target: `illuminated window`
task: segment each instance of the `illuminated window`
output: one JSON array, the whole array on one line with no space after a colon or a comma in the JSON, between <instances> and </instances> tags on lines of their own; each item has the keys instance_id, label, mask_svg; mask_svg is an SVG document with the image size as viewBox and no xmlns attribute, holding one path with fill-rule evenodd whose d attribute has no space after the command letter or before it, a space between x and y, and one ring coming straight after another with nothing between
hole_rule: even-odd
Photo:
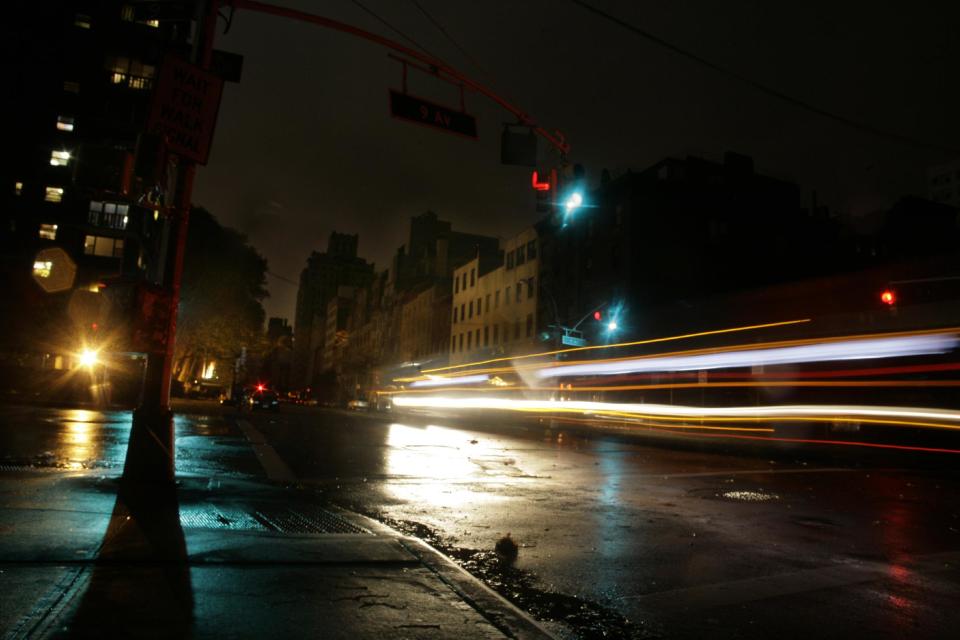
<instances>
[{"instance_id":1,"label":"illuminated window","mask_svg":"<svg viewBox=\"0 0 960 640\"><path fill-rule=\"evenodd\" d=\"M23 186L23 182L19 181L15 182L15 194L19 196L22 192Z\"/></svg>"},{"instance_id":2,"label":"illuminated window","mask_svg":"<svg viewBox=\"0 0 960 640\"><path fill-rule=\"evenodd\" d=\"M133 22L135 16L134 9L132 5L123 5L121 8L121 19L124 21Z\"/></svg>"},{"instance_id":3,"label":"illuminated window","mask_svg":"<svg viewBox=\"0 0 960 640\"><path fill-rule=\"evenodd\" d=\"M55 240L57 234L58 226L57 224L53 224L41 223L39 231L39 238L47 240Z\"/></svg>"},{"instance_id":4,"label":"illuminated window","mask_svg":"<svg viewBox=\"0 0 960 640\"><path fill-rule=\"evenodd\" d=\"M44 200L48 202L57 203L61 202L63 197L64 189L60 187L54 187L47 186L45 189L45 196Z\"/></svg>"},{"instance_id":5,"label":"illuminated window","mask_svg":"<svg viewBox=\"0 0 960 640\"><path fill-rule=\"evenodd\" d=\"M92 20L89 15L81 14L76 14L75 19L74 25L80 28L86 29L90 29L92 25Z\"/></svg>"},{"instance_id":6,"label":"illuminated window","mask_svg":"<svg viewBox=\"0 0 960 640\"><path fill-rule=\"evenodd\" d=\"M123 56L113 56L106 59L105 67L110 73L109 79L112 84L125 84L133 89L151 89L156 70L155 66L146 64Z\"/></svg>"},{"instance_id":7,"label":"illuminated window","mask_svg":"<svg viewBox=\"0 0 960 640\"><path fill-rule=\"evenodd\" d=\"M74 117L62 116L62 115L57 117L57 121L56 128L62 131L72 132L74 129Z\"/></svg>"},{"instance_id":8,"label":"illuminated window","mask_svg":"<svg viewBox=\"0 0 960 640\"><path fill-rule=\"evenodd\" d=\"M67 80L69 81L64 81L63 86L64 91L77 94L80 92L80 83L76 81L71 81Z\"/></svg>"},{"instance_id":9,"label":"illuminated window","mask_svg":"<svg viewBox=\"0 0 960 640\"><path fill-rule=\"evenodd\" d=\"M87 235L85 238L84 251L85 255L92 255L96 256L118 258L122 257L124 244L124 240L120 238Z\"/></svg>"},{"instance_id":10,"label":"illuminated window","mask_svg":"<svg viewBox=\"0 0 960 640\"><path fill-rule=\"evenodd\" d=\"M50 163L51 166L67 166L71 158L70 152L66 151L55 151L57 150L51 152Z\"/></svg>"},{"instance_id":11,"label":"illuminated window","mask_svg":"<svg viewBox=\"0 0 960 640\"><path fill-rule=\"evenodd\" d=\"M33 275L40 278L46 278L50 277L53 265L53 261L35 261L33 267Z\"/></svg>"},{"instance_id":12,"label":"illuminated window","mask_svg":"<svg viewBox=\"0 0 960 640\"><path fill-rule=\"evenodd\" d=\"M155 19L150 19L152 20L146 20L141 22L141 23L154 28L159 28L159 24L160 24L159 20Z\"/></svg>"},{"instance_id":13,"label":"illuminated window","mask_svg":"<svg viewBox=\"0 0 960 640\"><path fill-rule=\"evenodd\" d=\"M126 229L129 221L129 205L121 203L111 202L91 201L89 206L88 217L88 222L93 225L122 230Z\"/></svg>"}]
</instances>

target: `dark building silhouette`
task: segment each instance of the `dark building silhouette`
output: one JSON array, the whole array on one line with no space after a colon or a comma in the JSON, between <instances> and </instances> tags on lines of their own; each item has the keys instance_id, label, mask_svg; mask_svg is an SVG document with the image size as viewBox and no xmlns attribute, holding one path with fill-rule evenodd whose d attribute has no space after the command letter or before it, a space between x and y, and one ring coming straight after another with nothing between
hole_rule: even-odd
<instances>
[{"instance_id":1,"label":"dark building silhouette","mask_svg":"<svg viewBox=\"0 0 960 640\"><path fill-rule=\"evenodd\" d=\"M272 317L268 321L266 336L267 345L263 360L260 377L273 388L281 392L286 392L291 388L290 379L293 349L293 329L286 318Z\"/></svg>"},{"instance_id":2,"label":"dark building silhouette","mask_svg":"<svg viewBox=\"0 0 960 640\"><path fill-rule=\"evenodd\" d=\"M837 229L829 218L803 209L798 185L755 172L751 158L728 152L721 164L692 156L682 160L668 158L639 173L630 172L606 181L588 195L586 206L564 221L559 213L537 225L542 244L541 287L538 315L541 330L548 330L550 324L571 326L597 306L623 304L625 315L637 321L649 310L721 293L830 272Z\"/></svg>"},{"instance_id":3,"label":"dark building silhouette","mask_svg":"<svg viewBox=\"0 0 960 640\"><path fill-rule=\"evenodd\" d=\"M171 183L154 178L159 173L141 141L159 64L167 53L190 58L197 2L181 2L151 17L140 2L58 2L14 3L0 28L10 56L4 77L5 146L0 171L0 254L0 272L7 287L0 322L5 328L0 344L4 352L41 352L54 369L70 368L79 343L98 337L82 335L97 324L101 334L121 335L124 327L108 325L103 283L121 278L127 281L159 280L164 265L160 257L165 231L164 208ZM68 262L76 266L75 277L59 280ZM59 261L45 259L56 248ZM175 169L166 173L174 181Z\"/></svg>"},{"instance_id":4,"label":"dark building silhouette","mask_svg":"<svg viewBox=\"0 0 960 640\"><path fill-rule=\"evenodd\" d=\"M373 279L374 265L357 256L358 236L333 232L330 236L327 250L323 252L312 252L300 276L294 330L294 346L291 384L299 389L312 386L321 369L327 332L327 303L335 297L341 287L367 287Z\"/></svg>"}]
</instances>

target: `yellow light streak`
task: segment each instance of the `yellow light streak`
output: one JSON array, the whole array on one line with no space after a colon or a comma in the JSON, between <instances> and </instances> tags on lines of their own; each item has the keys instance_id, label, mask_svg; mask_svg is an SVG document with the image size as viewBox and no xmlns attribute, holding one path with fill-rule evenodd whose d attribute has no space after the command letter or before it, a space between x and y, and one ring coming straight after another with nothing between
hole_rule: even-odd
<instances>
[{"instance_id":1,"label":"yellow light streak","mask_svg":"<svg viewBox=\"0 0 960 640\"><path fill-rule=\"evenodd\" d=\"M612 415L623 417L681 421L694 419L712 422L856 422L885 425L960 430L960 412L946 409L857 405L792 405L741 407L696 407L673 405L614 403L573 400L566 401L546 400L516 400L501 398L473 398L438 396L429 397L399 396L392 400L398 407L500 410L509 410L528 413L577 413L585 415ZM932 422L939 419L947 422Z\"/></svg>"},{"instance_id":2,"label":"yellow light streak","mask_svg":"<svg viewBox=\"0 0 960 640\"><path fill-rule=\"evenodd\" d=\"M422 371L423 374L507 361L511 361L574 352L601 349L618 348L686 339L714 335L776 327L810 322L811 318L729 328L699 332L681 335L649 339L629 342L600 345L593 345L582 347L574 347L566 349L492 359L437 368ZM406 381L398 378L397 381Z\"/></svg>"},{"instance_id":3,"label":"yellow light streak","mask_svg":"<svg viewBox=\"0 0 960 640\"><path fill-rule=\"evenodd\" d=\"M954 333L960 331L960 327L948 327L948 328L867 334L786 340L686 350L662 352L643 355L633 355L593 360L580 360L544 363L473 370L469 373L481 374L506 373L588 364L600 364L667 357L706 355L736 351L748 351L773 348L832 343L842 341L854 341L893 337L905 337L925 335ZM447 369L481 365L489 363L550 355L588 349L606 348L667 341L712 334L761 328L772 325L754 325L755 326L719 330L697 334L669 337L616 345L597 345L566 350L494 359L435 369L425 370L424 374ZM394 378L394 382L407 382L428 379L427 375ZM810 320L797 320L784 323L773 323L772 326L805 322ZM447 377L442 374L433 377Z\"/></svg>"}]
</instances>

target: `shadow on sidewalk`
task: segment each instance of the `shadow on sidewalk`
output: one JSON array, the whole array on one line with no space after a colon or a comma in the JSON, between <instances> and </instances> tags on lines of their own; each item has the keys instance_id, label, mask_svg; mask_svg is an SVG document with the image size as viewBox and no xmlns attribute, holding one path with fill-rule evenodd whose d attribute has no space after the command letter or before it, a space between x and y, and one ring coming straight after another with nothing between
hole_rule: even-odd
<instances>
[{"instance_id":1,"label":"shadow on sidewalk","mask_svg":"<svg viewBox=\"0 0 960 640\"><path fill-rule=\"evenodd\" d=\"M194 603L185 541L179 518L179 506L175 486L144 488L121 484L109 524L83 595L67 625L61 629L60 637L191 637Z\"/></svg>"}]
</instances>

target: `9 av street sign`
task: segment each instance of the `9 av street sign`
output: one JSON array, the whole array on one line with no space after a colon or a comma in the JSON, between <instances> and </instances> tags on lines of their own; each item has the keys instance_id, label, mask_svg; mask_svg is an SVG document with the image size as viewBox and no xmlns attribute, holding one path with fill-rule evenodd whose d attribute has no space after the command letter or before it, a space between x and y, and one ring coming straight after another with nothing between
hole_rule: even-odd
<instances>
[{"instance_id":1,"label":"9 av street sign","mask_svg":"<svg viewBox=\"0 0 960 640\"><path fill-rule=\"evenodd\" d=\"M391 115L397 118L471 138L477 139L476 118L466 113L435 104L423 99L390 89L390 107Z\"/></svg>"}]
</instances>

